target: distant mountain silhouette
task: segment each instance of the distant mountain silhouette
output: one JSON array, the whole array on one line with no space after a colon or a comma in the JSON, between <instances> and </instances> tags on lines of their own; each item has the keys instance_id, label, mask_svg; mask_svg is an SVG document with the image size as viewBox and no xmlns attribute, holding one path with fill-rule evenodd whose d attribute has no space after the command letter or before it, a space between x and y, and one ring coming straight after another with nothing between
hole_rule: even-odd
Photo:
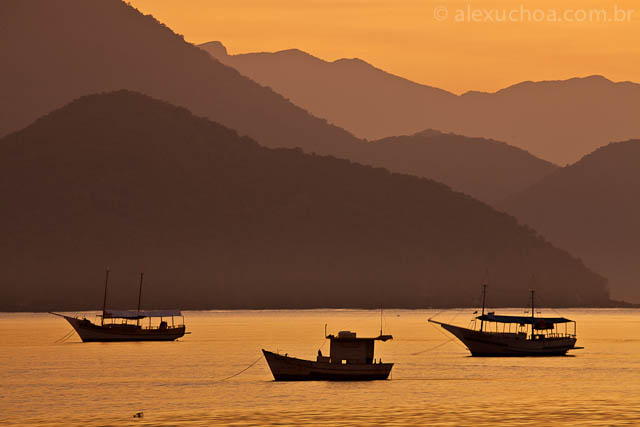
<instances>
[{"instance_id":1,"label":"distant mountain silhouette","mask_svg":"<svg viewBox=\"0 0 640 427\"><path fill-rule=\"evenodd\" d=\"M613 82L601 76L591 76L560 81L524 82L491 94L475 92L465 94L461 98L465 108L465 122L454 129L466 134L489 136L523 148L538 156L562 165L575 162L588 153L612 141L640 137L640 121L637 116L640 109L640 85L632 82Z\"/></svg>"},{"instance_id":2,"label":"distant mountain silhouette","mask_svg":"<svg viewBox=\"0 0 640 427\"><path fill-rule=\"evenodd\" d=\"M485 171L489 178L466 185L467 176L476 177L473 173L457 171L449 159L442 158L443 165L432 171L436 159L425 159L422 166L420 155L437 155L436 151L405 145L395 152L386 146L383 155L377 152L378 148L323 120L312 116L271 90L261 86L192 45L150 16L145 16L119 0L86 1L72 0L57 2L46 0L21 1L8 0L0 3L0 50L4 58L0 91L4 99L0 108L0 135L22 128L38 117L83 95L103 91L130 89L185 107L196 114L207 117L250 137L267 147L300 147L308 153L329 154L363 163L371 163L400 172L408 172L424 177L438 176L446 183L454 185L461 184L460 190L471 189L475 196L491 201L508 196L518 183L528 184L532 176L543 176L548 166L543 162L517 161L517 156L504 156L505 161L515 161L513 165L501 165L483 158L472 168L481 176L483 165L490 165L498 170L511 170L515 175L509 178L509 185L495 185L491 177L499 175L493 170ZM406 97L397 107L411 99L411 92L421 86L398 78L398 83L392 90L407 86ZM356 77L361 67L369 67L359 62L343 61L345 70L353 69ZM209 44L209 50L219 56L227 53L223 45ZM369 97L371 106L384 106L377 93ZM388 122L372 115L368 120L369 127ZM435 89L427 89L443 99L450 97L446 92ZM501 194L497 190L503 188L509 193ZM486 181L491 188L481 188ZM447 167L451 174L441 173Z\"/></svg>"},{"instance_id":3,"label":"distant mountain silhouette","mask_svg":"<svg viewBox=\"0 0 640 427\"><path fill-rule=\"evenodd\" d=\"M436 182L327 157L304 154L298 149L267 149L229 129L170 104L128 90L84 97L39 119L25 129L0 139L0 191L4 198L0 216L0 258L0 310L85 309L101 305L103 266L112 268L111 307L136 305L136 273L144 269L148 280L143 300L147 307L180 306L184 308L231 307L413 307L472 304L485 267L491 271L493 305L524 305L532 272L539 278L537 287L546 304L563 305L609 304L606 281L565 252L548 244L531 229L517 224L515 219Z\"/></svg>"},{"instance_id":4,"label":"distant mountain silhouette","mask_svg":"<svg viewBox=\"0 0 640 427\"><path fill-rule=\"evenodd\" d=\"M488 137L507 142L553 162L562 164L574 162L583 155L613 140L621 140L640 136L640 121L636 119L640 108L640 85L629 82L614 83L599 75L561 81L523 82L494 93L470 92L460 96L432 87L418 84L385 72L359 59L343 59L332 62L327 62L298 50L288 50L272 53L256 53L229 55L220 42L199 45L221 61L260 83L271 87L300 106L364 138L375 139L391 135L410 134L426 128L431 128L473 136Z\"/></svg>"},{"instance_id":5,"label":"distant mountain silhouette","mask_svg":"<svg viewBox=\"0 0 640 427\"><path fill-rule=\"evenodd\" d=\"M608 277L613 295L618 298L632 299L640 303L640 182L640 140L631 140L626 142L612 143L586 156L571 166L558 170L530 188L508 199L503 205L508 211L537 229L554 243L581 257L587 264Z\"/></svg>"},{"instance_id":6,"label":"distant mountain silhouette","mask_svg":"<svg viewBox=\"0 0 640 427\"><path fill-rule=\"evenodd\" d=\"M557 169L555 165L537 158L522 150L501 142L479 138L469 138L459 135L442 133L434 130L427 130L410 136L390 137L372 143L377 147L366 160L366 164L381 165L390 169L421 176L426 176L444 183L457 190L482 200L494 203L504 198L532 185Z\"/></svg>"},{"instance_id":7,"label":"distant mountain silhouette","mask_svg":"<svg viewBox=\"0 0 640 427\"><path fill-rule=\"evenodd\" d=\"M265 145L290 147L300 143L306 149L323 153L336 152L359 141L349 133L309 114L272 91L259 85L216 60L175 33L149 15L145 15L120 0L103 0L99 1L69 0L57 2L46 0L7 0L0 3L0 48L3 58L2 76L0 86L3 101L0 107L0 136L24 127L40 116L64 105L78 97L96 92L123 89L135 90L188 108L196 114L211 118L244 134L251 135Z\"/></svg>"},{"instance_id":8,"label":"distant mountain silhouette","mask_svg":"<svg viewBox=\"0 0 640 427\"><path fill-rule=\"evenodd\" d=\"M457 103L457 96L447 91L419 84L383 71L359 59L342 59L332 62L325 61L296 49L285 50L273 53L268 52L228 55L225 47L219 41L198 45L219 60L259 83L270 87L296 104L364 138L377 139L394 135L412 134L429 127L439 129L435 124L445 120Z\"/></svg>"}]
</instances>

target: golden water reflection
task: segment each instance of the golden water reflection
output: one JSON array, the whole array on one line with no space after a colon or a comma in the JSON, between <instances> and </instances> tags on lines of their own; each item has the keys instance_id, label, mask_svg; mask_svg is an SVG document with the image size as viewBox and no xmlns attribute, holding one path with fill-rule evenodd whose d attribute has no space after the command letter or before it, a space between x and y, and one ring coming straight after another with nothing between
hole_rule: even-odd
<instances>
[{"instance_id":1,"label":"golden water reflection","mask_svg":"<svg viewBox=\"0 0 640 427\"><path fill-rule=\"evenodd\" d=\"M328 331L355 330L361 335L378 335L380 326L380 312L359 310L261 311L186 312L185 318L190 335L175 343L80 343L77 334L62 344L53 344L71 328L64 320L45 314L0 314L0 424L17 425L242 425L486 425L636 425L640 423L640 313L633 309L572 309L560 313L578 322L578 344L586 349L573 352L574 357L544 358L473 358L456 342L426 321L435 311L385 310L383 332L393 334L395 340L377 345L376 357L395 364L390 381L351 383L313 382L275 383L263 359L244 373L225 381L219 381L244 369L259 358L261 347L312 360L323 343L324 323L328 323ZM438 315L439 320L465 325L474 310L448 311ZM138 411L144 411L144 419L132 418ZM543 314L554 315L558 313L543 309Z\"/></svg>"}]
</instances>

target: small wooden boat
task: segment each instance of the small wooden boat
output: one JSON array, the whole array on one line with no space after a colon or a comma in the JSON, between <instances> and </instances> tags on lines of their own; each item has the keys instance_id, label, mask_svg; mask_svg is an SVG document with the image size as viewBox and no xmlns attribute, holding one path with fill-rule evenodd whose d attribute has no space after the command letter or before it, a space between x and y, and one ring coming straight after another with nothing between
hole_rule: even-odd
<instances>
[{"instance_id":1,"label":"small wooden boat","mask_svg":"<svg viewBox=\"0 0 640 427\"><path fill-rule=\"evenodd\" d=\"M173 341L187 334L184 322L184 318L180 310L140 310L143 274L140 275L140 284L138 304L138 310L106 310L107 290L109 275L109 269L106 273L104 299L102 312L99 323L93 323L85 317L74 317L56 313L50 313L66 319L79 335L83 342L147 341ZM176 324L175 317L182 319L180 323ZM159 319L158 324L153 324L152 319Z\"/></svg>"},{"instance_id":2,"label":"small wooden boat","mask_svg":"<svg viewBox=\"0 0 640 427\"><path fill-rule=\"evenodd\" d=\"M576 333L576 322L562 317L535 317L534 291L531 291L531 316L513 316L497 315L493 312L484 313L485 307L486 285L483 285L482 314L474 319L474 327L480 320L478 329L461 327L444 323L429 319L429 322L436 323L459 339L469 350L473 356L563 356L570 350L583 348L575 346L577 340ZM572 328L567 327L572 324Z\"/></svg>"},{"instance_id":3,"label":"small wooden boat","mask_svg":"<svg viewBox=\"0 0 640 427\"><path fill-rule=\"evenodd\" d=\"M323 356L319 349L316 361L306 360L292 357L271 352L263 349L263 354L276 381L306 381L315 380L350 381L387 380L394 363L383 363L374 359L374 341L386 341L392 339L392 335L383 335L373 338L357 338L355 332L341 331L337 336L324 334L326 338L330 340L330 356Z\"/></svg>"}]
</instances>

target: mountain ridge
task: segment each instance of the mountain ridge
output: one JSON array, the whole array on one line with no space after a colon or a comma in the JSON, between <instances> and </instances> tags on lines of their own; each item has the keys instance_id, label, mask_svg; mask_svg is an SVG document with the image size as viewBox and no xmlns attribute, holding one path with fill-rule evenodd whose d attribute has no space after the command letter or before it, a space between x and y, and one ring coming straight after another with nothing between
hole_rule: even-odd
<instances>
[{"instance_id":1,"label":"mountain ridge","mask_svg":"<svg viewBox=\"0 0 640 427\"><path fill-rule=\"evenodd\" d=\"M66 1L57 5L45 0L35 1L28 7L22 2L10 0L3 2L2 29L12 37L3 37L0 46L10 60L5 71L7 77L0 82L6 98L6 108L0 122L0 135L22 128L38 117L85 94L125 88L142 92L188 108L200 115L211 117L242 133L251 135L267 146L288 146L303 140L309 149L319 152L338 151L360 141L344 129L333 126L286 100L280 95L243 76L234 69L221 63L191 44L162 23L119 0L105 0L100 2ZM87 29L81 38L78 31L61 33L57 27L58 22ZM42 72L41 60L47 64L46 72ZM238 102L237 97L245 97L248 102ZM34 5L40 10L38 14L32 13ZM22 55L23 51L31 51L29 56ZM118 22L117 29L108 24Z\"/></svg>"},{"instance_id":2,"label":"mountain ridge","mask_svg":"<svg viewBox=\"0 0 640 427\"><path fill-rule=\"evenodd\" d=\"M557 164L570 164L600 146L612 141L640 137L640 125L633 114L640 109L640 84L626 81L614 82L603 76L595 75L558 80L520 82L494 92L468 91L460 95L415 82L400 84L401 80L409 81L370 65L355 72L343 72L337 64L340 60L332 62L316 58L316 67L300 67L281 52L272 53L224 55L213 53L220 60L256 81L271 87L305 109L323 117L360 137L373 140L393 135L407 135L429 128L475 137L482 137L503 141L523 149L538 157Z\"/></svg>"},{"instance_id":3,"label":"mountain ridge","mask_svg":"<svg viewBox=\"0 0 640 427\"><path fill-rule=\"evenodd\" d=\"M554 243L568 249L607 276L610 280L612 292L616 298L640 301L640 293L637 289L640 272L636 260L640 253L640 203L636 197L640 192L640 174L637 167L640 162L640 139L627 141L613 142L590 153L572 165L557 170L530 187L508 198L497 205L538 230Z\"/></svg>"},{"instance_id":4,"label":"mountain ridge","mask_svg":"<svg viewBox=\"0 0 640 427\"><path fill-rule=\"evenodd\" d=\"M365 160L366 163L386 167L394 171L400 171L418 176L424 176L425 171L429 171L429 178L445 183L454 189L481 200L494 204L532 185L555 171L558 166L540 159L521 149L502 142L484 138L471 138L451 133L445 133L430 129L413 134L386 138L372 142L376 147ZM402 169L396 165L402 161ZM406 154L396 160L400 153Z\"/></svg>"},{"instance_id":5,"label":"mountain ridge","mask_svg":"<svg viewBox=\"0 0 640 427\"><path fill-rule=\"evenodd\" d=\"M0 88L5 100L0 106L0 134L26 126L38 117L85 94L122 89L135 90L186 108L200 116L207 117L252 138L267 147L300 147L306 152L334 156L364 163L373 157L376 165L390 168L397 172L411 172L427 178L432 172L427 168L407 167L396 153L393 166L373 151L376 147L324 119L309 113L270 88L264 87L191 44L150 15L145 15L119 0L105 0L98 2L71 0L57 3L46 0L34 0L30 4L17 0L6 0L0 7L0 47L8 64L3 70L5 78L0 80ZM351 61L338 66L345 69L359 69L362 64ZM227 51L221 43L211 43L209 47L221 54ZM413 161L414 152L404 152L407 164ZM399 86L414 85L398 78ZM60 31L61 24L74 30ZM504 194L497 196L491 195L492 200L508 196ZM541 177L545 167L540 167L538 172ZM383 71L375 71L376 75L383 75ZM483 198L481 191L474 194Z\"/></svg>"},{"instance_id":6,"label":"mountain ridge","mask_svg":"<svg viewBox=\"0 0 640 427\"><path fill-rule=\"evenodd\" d=\"M519 225L515 219L433 180L398 174L332 157L304 154L300 149L266 148L228 128L176 106L133 92L120 90L80 98L0 140L0 188L7 206L2 212L0 254L8 266L0 272L2 310L94 309L101 303L101 274L106 263L118 276L108 303L113 306L129 306L137 274L143 268L150 281L148 304L157 307L172 305L187 308L378 307L382 304L397 307L449 306L474 303L467 295L487 267L496 291L495 304L514 304L526 297L530 271L536 271L540 281L539 292L553 305L610 305L605 279L562 250L553 247L529 228Z\"/></svg>"}]
</instances>

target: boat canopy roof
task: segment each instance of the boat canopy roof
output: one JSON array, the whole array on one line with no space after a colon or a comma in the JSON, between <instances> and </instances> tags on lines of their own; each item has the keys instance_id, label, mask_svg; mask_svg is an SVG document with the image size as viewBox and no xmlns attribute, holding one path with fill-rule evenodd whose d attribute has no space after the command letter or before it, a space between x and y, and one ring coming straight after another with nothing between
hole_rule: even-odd
<instances>
[{"instance_id":1,"label":"boat canopy roof","mask_svg":"<svg viewBox=\"0 0 640 427\"><path fill-rule=\"evenodd\" d=\"M138 319L150 317L163 317L182 316L181 310L177 309L170 309L168 310L139 310L141 311L133 310L108 310L104 312L104 318L111 318L134 319Z\"/></svg>"},{"instance_id":2,"label":"boat canopy roof","mask_svg":"<svg viewBox=\"0 0 640 427\"><path fill-rule=\"evenodd\" d=\"M376 337L357 337L356 332L346 331L342 331L337 335L330 334L324 337L333 341L339 340L350 341L375 341L377 340L385 342L385 341L393 339L392 335L380 335Z\"/></svg>"},{"instance_id":3,"label":"boat canopy roof","mask_svg":"<svg viewBox=\"0 0 640 427\"><path fill-rule=\"evenodd\" d=\"M490 314L486 314L477 317L478 320L501 323L536 324L534 325L545 324L551 324L566 323L573 322L572 320L561 317L554 318L542 317L534 317L534 318L527 316L511 316Z\"/></svg>"}]
</instances>

